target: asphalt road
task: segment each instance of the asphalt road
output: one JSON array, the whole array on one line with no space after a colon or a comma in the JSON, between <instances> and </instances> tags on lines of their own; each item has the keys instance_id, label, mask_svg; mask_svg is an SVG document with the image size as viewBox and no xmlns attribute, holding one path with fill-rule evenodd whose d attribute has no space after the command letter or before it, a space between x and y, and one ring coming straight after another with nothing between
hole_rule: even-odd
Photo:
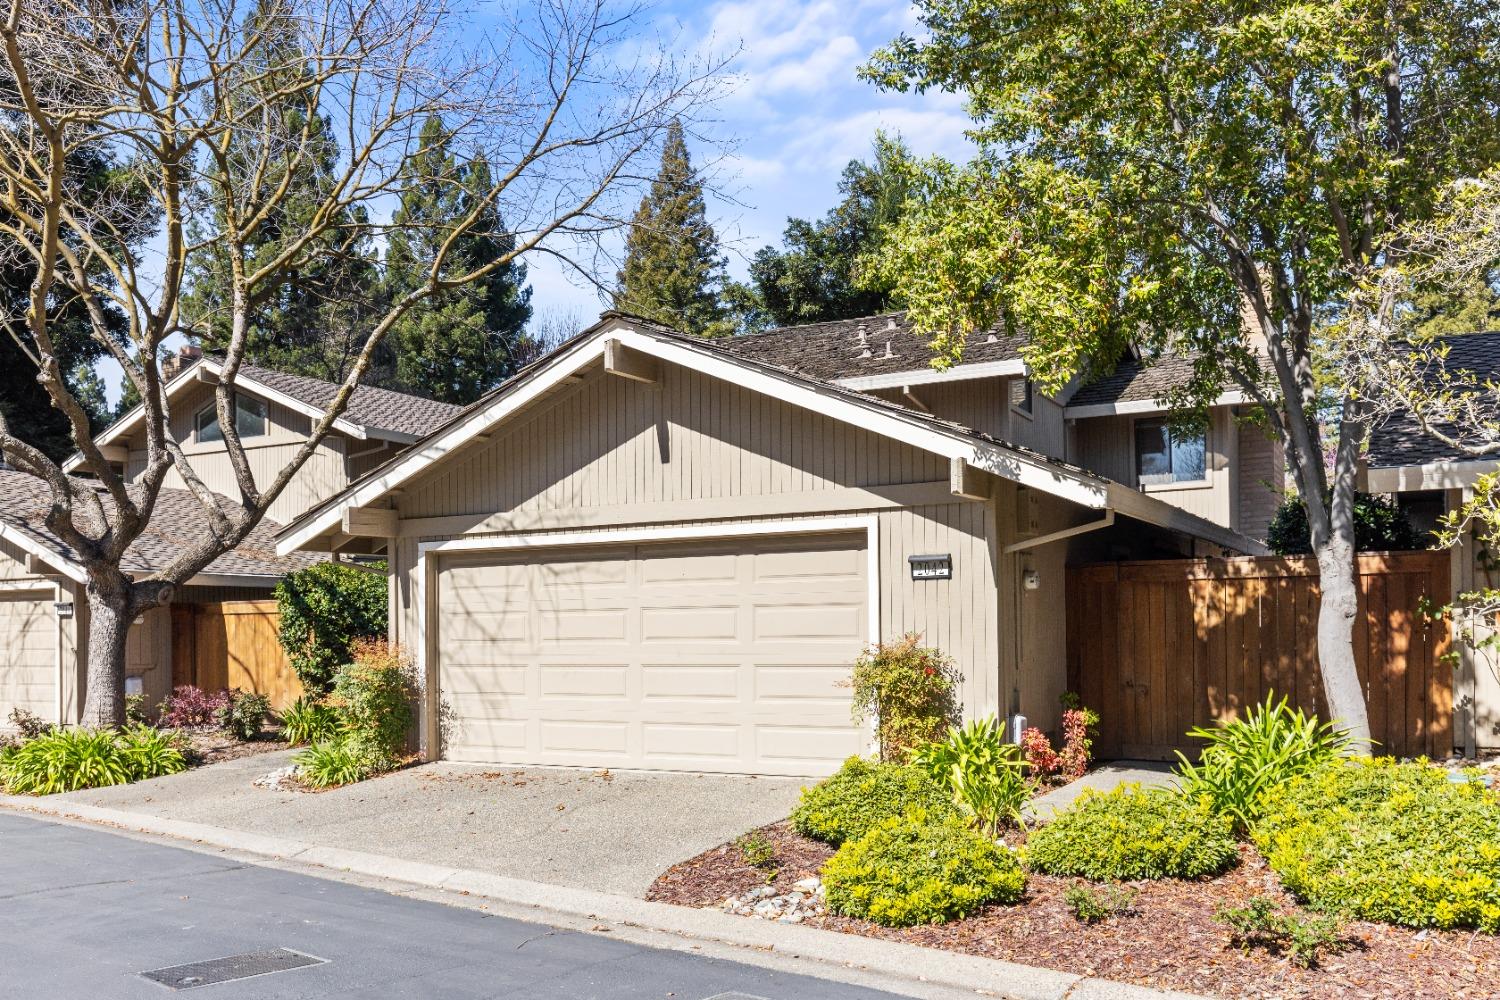
<instances>
[{"instance_id":1,"label":"asphalt road","mask_svg":"<svg viewBox=\"0 0 1500 1000\"><path fill-rule=\"evenodd\" d=\"M252 998L377 998L564 1000L751 1000L892 1000L896 995L684 953L652 949L599 934L563 930L138 840L108 832L0 813L0 994L7 1000L122 1000L179 996L196 1000ZM140 975L158 969L283 948L281 959L323 962L249 978L173 990ZM169 979L173 982L213 973L194 968Z\"/></svg>"}]
</instances>

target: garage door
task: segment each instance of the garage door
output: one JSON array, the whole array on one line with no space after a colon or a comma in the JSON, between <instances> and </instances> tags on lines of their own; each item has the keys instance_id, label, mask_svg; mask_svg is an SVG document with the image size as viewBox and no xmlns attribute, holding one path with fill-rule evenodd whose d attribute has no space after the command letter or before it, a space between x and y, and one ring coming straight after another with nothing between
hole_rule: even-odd
<instances>
[{"instance_id":1,"label":"garage door","mask_svg":"<svg viewBox=\"0 0 1500 1000\"><path fill-rule=\"evenodd\" d=\"M717 544L655 544L591 550L527 550L524 554L448 560L441 569L438 588L438 643L445 754L453 760L804 775L831 773L845 757L864 749L865 738L851 722L847 683L852 662L868 638L866 562L862 538L741 539Z\"/></svg>"},{"instance_id":2,"label":"garage door","mask_svg":"<svg viewBox=\"0 0 1500 1000\"><path fill-rule=\"evenodd\" d=\"M22 708L50 721L56 721L57 624L50 595L33 593L19 594L0 594L0 725L7 725L6 719L13 708Z\"/></svg>"}]
</instances>

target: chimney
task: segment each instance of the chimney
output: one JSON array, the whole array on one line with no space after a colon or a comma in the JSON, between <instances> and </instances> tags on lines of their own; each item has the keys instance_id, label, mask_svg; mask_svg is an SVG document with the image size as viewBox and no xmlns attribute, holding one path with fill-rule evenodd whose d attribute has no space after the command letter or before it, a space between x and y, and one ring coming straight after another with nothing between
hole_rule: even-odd
<instances>
[{"instance_id":1,"label":"chimney","mask_svg":"<svg viewBox=\"0 0 1500 1000\"><path fill-rule=\"evenodd\" d=\"M181 372L202 358L203 352L200 346L193 345L185 345L180 347L177 353L164 359L161 365L161 372L163 381L169 381Z\"/></svg>"}]
</instances>

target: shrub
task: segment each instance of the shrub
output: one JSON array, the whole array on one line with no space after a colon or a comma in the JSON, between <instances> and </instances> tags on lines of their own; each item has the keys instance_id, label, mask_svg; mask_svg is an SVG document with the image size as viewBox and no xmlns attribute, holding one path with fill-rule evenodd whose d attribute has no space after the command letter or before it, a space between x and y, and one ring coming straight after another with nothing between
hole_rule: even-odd
<instances>
[{"instance_id":1,"label":"shrub","mask_svg":"<svg viewBox=\"0 0 1500 1000\"><path fill-rule=\"evenodd\" d=\"M946 740L926 744L912 757L912 765L926 771L934 781L944 784L951 790L955 802L969 812L981 832L996 836L1005 825L1021 826L1024 822L1023 809L1031 794L1022 774L1024 765L1017 747L1003 741L999 723L993 718L972 721L961 727L952 727Z\"/></svg>"},{"instance_id":2,"label":"shrub","mask_svg":"<svg viewBox=\"0 0 1500 1000\"><path fill-rule=\"evenodd\" d=\"M923 809L916 809L903 816L888 817L863 836L844 845L825 865L822 873L827 905L833 913L865 918L888 927L940 923L969 916L987 903L1019 901L1025 889L1025 875L1010 852L972 830L952 814L932 819Z\"/></svg>"},{"instance_id":3,"label":"shrub","mask_svg":"<svg viewBox=\"0 0 1500 1000\"><path fill-rule=\"evenodd\" d=\"M1303 968L1314 968L1321 954L1341 951L1345 945L1342 925L1336 918L1329 916L1306 917L1282 912L1272 897L1256 896L1243 907L1220 909L1214 918L1229 927L1232 942L1247 951L1256 947L1287 956L1292 963Z\"/></svg>"},{"instance_id":4,"label":"shrub","mask_svg":"<svg viewBox=\"0 0 1500 1000\"><path fill-rule=\"evenodd\" d=\"M1136 894L1134 890L1124 887L1095 888L1083 883L1075 883L1064 891L1064 901L1076 919L1085 924L1099 923L1114 916L1130 913Z\"/></svg>"},{"instance_id":5,"label":"shrub","mask_svg":"<svg viewBox=\"0 0 1500 1000\"><path fill-rule=\"evenodd\" d=\"M1058 876L1076 876L1098 881L1201 877L1221 872L1234 862L1238 851L1227 820L1212 813L1205 803L1196 803L1174 792L1129 784L1104 794L1086 790L1076 804L1028 836L1024 851L1025 862L1032 870Z\"/></svg>"},{"instance_id":6,"label":"shrub","mask_svg":"<svg viewBox=\"0 0 1500 1000\"><path fill-rule=\"evenodd\" d=\"M1402 764L1385 758L1330 763L1267 794L1265 812L1253 829L1253 838L1287 889L1318 910L1413 927L1473 927L1489 933L1500 931L1500 797L1477 783L1450 781L1446 771L1422 763Z\"/></svg>"},{"instance_id":7,"label":"shrub","mask_svg":"<svg viewBox=\"0 0 1500 1000\"><path fill-rule=\"evenodd\" d=\"M354 783L365 779L376 773L369 759L350 741L344 738L334 738L313 745L297 753L293 759L298 768L301 779L313 787L324 788Z\"/></svg>"},{"instance_id":8,"label":"shrub","mask_svg":"<svg viewBox=\"0 0 1500 1000\"><path fill-rule=\"evenodd\" d=\"M165 727L193 729L214 727L218 725L220 716L230 701L229 692L224 690L207 692L193 685L184 685L175 688L172 693L160 706L159 715L160 724Z\"/></svg>"},{"instance_id":9,"label":"shrub","mask_svg":"<svg viewBox=\"0 0 1500 1000\"><path fill-rule=\"evenodd\" d=\"M1358 551L1400 551L1421 549L1425 544L1403 512L1393 501L1382 495L1361 493L1356 495L1354 507L1355 543ZM1277 510L1268 529L1267 545L1275 555L1306 555L1312 552L1306 509L1300 498L1293 496L1287 498Z\"/></svg>"},{"instance_id":10,"label":"shrub","mask_svg":"<svg viewBox=\"0 0 1500 1000\"><path fill-rule=\"evenodd\" d=\"M252 740L260 733L266 718L270 712L270 700L264 695L236 690L231 692L225 704L218 712L216 720L218 725L242 741Z\"/></svg>"},{"instance_id":11,"label":"shrub","mask_svg":"<svg viewBox=\"0 0 1500 1000\"><path fill-rule=\"evenodd\" d=\"M355 753L363 756L373 771L388 770L395 765L405 746L415 692L415 683L410 662L398 648L391 648L383 641L366 641L356 644L353 662L341 668L335 678L333 694L329 701L337 714L343 742Z\"/></svg>"},{"instance_id":12,"label":"shrub","mask_svg":"<svg viewBox=\"0 0 1500 1000\"><path fill-rule=\"evenodd\" d=\"M879 644L862 652L855 664L852 677L854 718L861 724L873 717L882 761L905 761L910 752L925 743L941 739L947 728L959 720L956 693L956 671L950 658L935 649L920 646L921 636L913 632L896 641Z\"/></svg>"},{"instance_id":13,"label":"shrub","mask_svg":"<svg viewBox=\"0 0 1500 1000\"><path fill-rule=\"evenodd\" d=\"M178 772L187 767L176 734L159 732L145 727L132 727L126 730L52 729L7 751L0 763L0 780L14 793L43 795L82 789L116 785Z\"/></svg>"},{"instance_id":14,"label":"shrub","mask_svg":"<svg viewBox=\"0 0 1500 1000\"><path fill-rule=\"evenodd\" d=\"M759 829L740 836L735 842L735 846L739 850L742 860L747 866L761 870L765 875L767 882L773 881L778 871L775 861L775 847Z\"/></svg>"},{"instance_id":15,"label":"shrub","mask_svg":"<svg viewBox=\"0 0 1500 1000\"><path fill-rule=\"evenodd\" d=\"M327 692L339 667L351 661L356 642L381 637L387 632L388 611L386 576L335 562L324 562L287 575L275 589L280 617L279 640L304 688L310 692Z\"/></svg>"},{"instance_id":16,"label":"shrub","mask_svg":"<svg viewBox=\"0 0 1500 1000\"><path fill-rule=\"evenodd\" d=\"M1264 703L1252 710L1245 719L1225 722L1212 729L1194 728L1187 735L1208 741L1198 765L1179 754L1179 784L1190 797L1206 799L1214 811L1231 818L1238 833L1246 833L1260 813L1265 792L1344 754L1355 744L1351 737L1336 728L1288 707L1285 697L1277 703L1269 692Z\"/></svg>"},{"instance_id":17,"label":"shrub","mask_svg":"<svg viewBox=\"0 0 1500 1000\"><path fill-rule=\"evenodd\" d=\"M1064 741L1062 750L1055 750L1045 734L1035 727L1028 728L1022 734L1020 746L1033 780L1040 781L1059 775L1069 780L1075 780L1085 774L1091 761L1092 736L1099 723L1098 713L1077 704L1077 696L1070 693L1063 696L1064 708L1062 719Z\"/></svg>"},{"instance_id":18,"label":"shrub","mask_svg":"<svg viewBox=\"0 0 1500 1000\"><path fill-rule=\"evenodd\" d=\"M283 740L295 746L323 742L337 735L339 727L337 714L334 708L315 695L303 695L281 712Z\"/></svg>"},{"instance_id":19,"label":"shrub","mask_svg":"<svg viewBox=\"0 0 1500 1000\"><path fill-rule=\"evenodd\" d=\"M31 740L43 735L52 728L51 724L45 722L41 717L30 711L19 707L14 707L9 714L8 719L23 740Z\"/></svg>"},{"instance_id":20,"label":"shrub","mask_svg":"<svg viewBox=\"0 0 1500 1000\"><path fill-rule=\"evenodd\" d=\"M838 846L861 835L889 817L902 815L914 807L920 807L936 818L955 812L949 790L922 769L908 765L872 762L859 757L850 757L835 775L810 788L804 788L799 802L790 815L792 826L801 834Z\"/></svg>"},{"instance_id":21,"label":"shrub","mask_svg":"<svg viewBox=\"0 0 1500 1000\"><path fill-rule=\"evenodd\" d=\"M128 725L148 725L149 720L145 693L136 693L125 695L125 720Z\"/></svg>"}]
</instances>

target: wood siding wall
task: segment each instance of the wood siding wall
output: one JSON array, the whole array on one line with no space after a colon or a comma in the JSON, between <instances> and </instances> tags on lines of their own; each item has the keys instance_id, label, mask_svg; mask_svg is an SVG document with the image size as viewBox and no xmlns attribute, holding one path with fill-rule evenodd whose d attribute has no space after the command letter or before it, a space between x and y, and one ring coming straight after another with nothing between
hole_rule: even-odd
<instances>
[{"instance_id":1,"label":"wood siding wall","mask_svg":"<svg viewBox=\"0 0 1500 1000\"><path fill-rule=\"evenodd\" d=\"M1283 447L1265 428L1246 422L1238 425L1238 485L1236 491L1236 530L1252 538L1263 540L1267 537L1269 526L1282 500L1285 488L1285 469Z\"/></svg>"},{"instance_id":2,"label":"wood siding wall","mask_svg":"<svg viewBox=\"0 0 1500 1000\"><path fill-rule=\"evenodd\" d=\"M1217 407L1212 411L1207 436L1208 486L1196 484L1177 487L1154 487L1149 491L1153 497L1221 525L1233 526L1236 482L1232 472L1236 464L1238 448L1238 430L1228 407ZM1076 428L1076 463L1118 482L1135 487L1134 428L1136 416L1123 415L1087 418L1078 421Z\"/></svg>"},{"instance_id":3,"label":"wood siding wall","mask_svg":"<svg viewBox=\"0 0 1500 1000\"><path fill-rule=\"evenodd\" d=\"M274 600L172 605L172 686L192 684L209 691L228 688L263 694L270 698L273 710L281 710L302 694L302 688L277 639L279 616Z\"/></svg>"},{"instance_id":4,"label":"wood siding wall","mask_svg":"<svg viewBox=\"0 0 1500 1000\"><path fill-rule=\"evenodd\" d=\"M1175 750L1193 751L1186 730L1239 716L1273 692L1326 719L1327 712L1316 657L1317 569L1312 559L1267 557L1101 564L1070 570L1067 604L1069 684L1101 715L1099 756L1169 759ZM1360 609L1354 643L1379 753L1445 756L1453 749L1453 668L1441 657L1448 649L1448 626L1430 622L1417 611L1423 596L1444 602L1450 578L1447 552L1366 554L1359 557Z\"/></svg>"}]
</instances>

